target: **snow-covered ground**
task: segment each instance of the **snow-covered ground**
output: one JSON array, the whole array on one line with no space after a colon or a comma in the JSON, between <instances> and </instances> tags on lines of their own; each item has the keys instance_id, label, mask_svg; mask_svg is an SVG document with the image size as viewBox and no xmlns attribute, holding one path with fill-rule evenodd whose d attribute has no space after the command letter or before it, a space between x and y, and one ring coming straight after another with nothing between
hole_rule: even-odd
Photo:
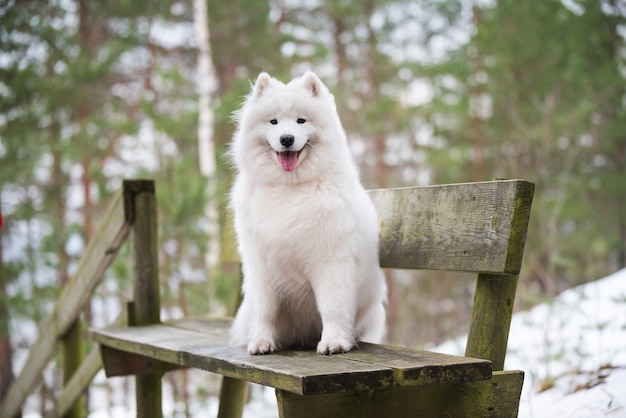
<instances>
[{"instance_id":1,"label":"snow-covered ground","mask_svg":"<svg viewBox=\"0 0 626 418\"><path fill-rule=\"evenodd\" d=\"M515 314L512 321L505 370L520 369L526 372L519 417L626 417L626 268L603 279L574 288L564 292L551 302L539 305L529 311ZM438 346L435 350L455 354L463 353L465 338Z\"/></svg>"},{"instance_id":2,"label":"snow-covered ground","mask_svg":"<svg viewBox=\"0 0 626 418\"><path fill-rule=\"evenodd\" d=\"M507 368L526 370L526 376L520 412L521 417L626 417L626 268L604 279L571 289L563 293L551 303L538 306L530 311L515 315L512 323ZM548 389L538 393L539 388L552 386Z\"/></svg>"}]
</instances>

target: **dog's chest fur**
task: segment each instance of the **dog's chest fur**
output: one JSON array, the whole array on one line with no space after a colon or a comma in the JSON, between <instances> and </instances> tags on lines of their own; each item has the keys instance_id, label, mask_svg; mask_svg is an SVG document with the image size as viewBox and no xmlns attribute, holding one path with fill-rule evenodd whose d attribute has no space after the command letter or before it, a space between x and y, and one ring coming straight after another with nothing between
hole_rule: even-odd
<instances>
[{"instance_id":1,"label":"dog's chest fur","mask_svg":"<svg viewBox=\"0 0 626 418\"><path fill-rule=\"evenodd\" d=\"M261 187L253 191L248 202L250 236L263 250L265 257L278 264L284 265L285 261L291 267L308 262L311 258L312 251L319 256L330 258L335 257L341 240L355 227L354 222L346 221L346 212L351 210L349 203L337 192L329 192L327 187L315 186L281 187Z\"/></svg>"}]
</instances>

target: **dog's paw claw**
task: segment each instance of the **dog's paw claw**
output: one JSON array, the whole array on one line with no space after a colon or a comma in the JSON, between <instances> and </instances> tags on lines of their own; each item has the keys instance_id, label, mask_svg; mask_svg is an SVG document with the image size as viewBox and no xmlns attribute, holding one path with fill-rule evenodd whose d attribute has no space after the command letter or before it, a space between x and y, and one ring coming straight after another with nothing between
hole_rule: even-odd
<instances>
[{"instance_id":1,"label":"dog's paw claw","mask_svg":"<svg viewBox=\"0 0 626 418\"><path fill-rule=\"evenodd\" d=\"M276 346L274 342L270 340L262 338L260 338L250 342L248 345L247 350L250 354L256 355L261 354L268 354L272 353L276 350Z\"/></svg>"}]
</instances>

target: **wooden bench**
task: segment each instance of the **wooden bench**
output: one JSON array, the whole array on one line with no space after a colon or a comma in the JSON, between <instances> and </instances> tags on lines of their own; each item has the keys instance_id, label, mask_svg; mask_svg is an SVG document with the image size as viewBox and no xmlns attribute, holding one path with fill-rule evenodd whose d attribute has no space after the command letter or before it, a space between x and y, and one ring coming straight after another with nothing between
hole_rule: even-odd
<instances>
[{"instance_id":1,"label":"wooden bench","mask_svg":"<svg viewBox=\"0 0 626 418\"><path fill-rule=\"evenodd\" d=\"M390 417L425 416L478 417L482 416L509 417L517 416L523 379L523 371L503 371L514 298L521 264L534 188L534 184L521 180L498 180L486 182L370 191L381 222L380 261L383 268L447 270L478 273L477 286L469 326L469 335L464 357L398 347L361 343L359 349L347 353L328 356L317 355L314 351L288 350L269 355L255 356L247 354L244 348L232 348L227 341L231 319L203 317L160 323L158 315L158 279L156 275L156 217L154 209L148 220L136 228L134 244L136 261L135 298L129 321L134 326L91 331L91 338L100 344L105 370L108 376L137 375L138 416L158 416L160 412L160 376L166 371L182 367L193 367L224 375L226 382L248 381L276 388L280 417ZM221 416L238 415L241 409L233 413L219 411ZM134 208L135 217L142 208ZM147 239L140 238L147 229Z\"/></svg>"}]
</instances>

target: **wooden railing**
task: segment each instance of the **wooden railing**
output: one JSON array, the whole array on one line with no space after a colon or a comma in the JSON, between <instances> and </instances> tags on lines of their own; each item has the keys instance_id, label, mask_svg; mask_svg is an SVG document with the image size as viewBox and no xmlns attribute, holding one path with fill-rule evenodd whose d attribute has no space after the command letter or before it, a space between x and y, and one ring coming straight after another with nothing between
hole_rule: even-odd
<instances>
[{"instance_id":1,"label":"wooden railing","mask_svg":"<svg viewBox=\"0 0 626 418\"><path fill-rule=\"evenodd\" d=\"M52 312L41 325L39 334L29 353L23 369L8 389L7 395L0 406L0 418L11 418L18 416L27 397L41 381L43 370L56 354L60 341L63 348L63 388L54 405L53 409L47 412L46 417L66 416L80 416L85 414L80 398L85 389L102 366L99 349L96 345L85 358L80 320L80 315L129 234L133 236L134 254L137 260L135 273L140 279L157 273L156 232L156 206L154 182L149 180L131 180L123 182L123 187L116 193L99 223L98 229L91 239L76 270L62 290ZM134 304L134 311L129 313L140 325L159 321L159 291L150 287L155 280L134 280L138 283L148 283L147 288L139 290L155 297L141 297L142 304ZM160 378L149 377L145 382L138 382L138 390L160 390ZM122 313L116 322L122 324L126 322L126 315Z\"/></svg>"}]
</instances>

